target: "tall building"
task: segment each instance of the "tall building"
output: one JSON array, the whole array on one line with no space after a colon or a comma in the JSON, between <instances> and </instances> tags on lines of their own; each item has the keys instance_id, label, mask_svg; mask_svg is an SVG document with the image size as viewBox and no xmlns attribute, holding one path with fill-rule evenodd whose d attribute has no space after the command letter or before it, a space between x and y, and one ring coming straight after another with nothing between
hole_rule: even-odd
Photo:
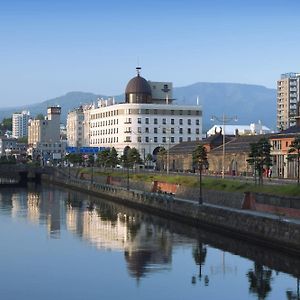
<instances>
[{"instance_id":1,"label":"tall building","mask_svg":"<svg viewBox=\"0 0 300 300\"><path fill-rule=\"evenodd\" d=\"M81 147L84 145L83 142L84 136L83 127L84 117L83 108L81 105L80 107L68 113L67 124L67 140L68 146L77 147Z\"/></svg>"},{"instance_id":2,"label":"tall building","mask_svg":"<svg viewBox=\"0 0 300 300\"><path fill-rule=\"evenodd\" d=\"M153 82L145 80L140 74L140 69L138 66L137 71L137 75L128 82L125 92L125 101L122 103L115 103L113 99L107 100L101 100L95 105L91 105L84 108L84 136L85 146L102 147L115 147L120 154L128 147L138 149L144 159L148 153L155 155L161 147L168 148L174 144L186 141L200 140L202 135L202 109L200 105L190 106L173 104L172 91L172 83L168 82Z\"/></svg>"},{"instance_id":3,"label":"tall building","mask_svg":"<svg viewBox=\"0 0 300 300\"><path fill-rule=\"evenodd\" d=\"M30 148L29 153L33 157L40 157L44 164L47 160L60 159L65 147L61 141L60 136L60 123L61 107L48 107L47 111L47 115L44 120L30 120L28 130L28 144Z\"/></svg>"},{"instance_id":4,"label":"tall building","mask_svg":"<svg viewBox=\"0 0 300 300\"><path fill-rule=\"evenodd\" d=\"M281 75L281 79L277 81L277 130L284 130L292 126L296 125L295 116L299 115L298 114L298 104L300 100L300 73L287 73Z\"/></svg>"},{"instance_id":5,"label":"tall building","mask_svg":"<svg viewBox=\"0 0 300 300\"><path fill-rule=\"evenodd\" d=\"M14 113L12 116L12 136L15 138L27 137L28 135L28 123L30 116L30 115L29 111L23 111L19 113Z\"/></svg>"}]
</instances>

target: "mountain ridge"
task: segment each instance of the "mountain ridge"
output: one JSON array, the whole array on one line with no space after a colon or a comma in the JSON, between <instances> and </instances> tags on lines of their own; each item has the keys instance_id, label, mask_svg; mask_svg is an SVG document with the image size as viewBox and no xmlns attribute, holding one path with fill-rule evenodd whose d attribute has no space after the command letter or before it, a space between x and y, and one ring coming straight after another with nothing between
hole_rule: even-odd
<instances>
[{"instance_id":1,"label":"mountain ridge","mask_svg":"<svg viewBox=\"0 0 300 300\"><path fill-rule=\"evenodd\" d=\"M221 116L225 114L229 116L234 115L238 116L238 124L249 124L261 120L263 124L271 128L275 129L276 121L276 90L261 85L237 83L211 82L197 82L186 86L178 87L174 87L173 92L174 104L195 105L198 97L203 110L203 128L207 129L214 125L210 121L211 115ZM71 110L82 104L95 102L98 98L114 97L118 103L124 98L124 94L113 96L109 96L102 94L96 94L88 92L72 91L60 96L46 100L39 103L4 108L0 110L0 119L11 116L13 112L24 110L29 110L32 116L42 113L46 113L47 106L52 105L60 105L62 108L62 122L65 124L67 113Z\"/></svg>"}]
</instances>

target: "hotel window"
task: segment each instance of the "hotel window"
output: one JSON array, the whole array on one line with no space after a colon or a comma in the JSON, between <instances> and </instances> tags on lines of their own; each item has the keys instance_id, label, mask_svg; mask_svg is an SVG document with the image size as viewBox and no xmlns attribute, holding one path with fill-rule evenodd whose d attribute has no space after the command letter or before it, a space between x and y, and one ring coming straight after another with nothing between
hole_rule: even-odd
<instances>
[{"instance_id":1,"label":"hotel window","mask_svg":"<svg viewBox=\"0 0 300 300\"><path fill-rule=\"evenodd\" d=\"M171 119L171 124L174 125L175 124L175 120L173 119Z\"/></svg>"},{"instance_id":2,"label":"hotel window","mask_svg":"<svg viewBox=\"0 0 300 300\"><path fill-rule=\"evenodd\" d=\"M191 128L188 128L187 131L188 134L191 134Z\"/></svg>"},{"instance_id":3,"label":"hotel window","mask_svg":"<svg viewBox=\"0 0 300 300\"><path fill-rule=\"evenodd\" d=\"M149 118L146 118L145 121L146 124L149 124Z\"/></svg>"},{"instance_id":4,"label":"hotel window","mask_svg":"<svg viewBox=\"0 0 300 300\"><path fill-rule=\"evenodd\" d=\"M166 134L166 128L162 128L162 133L165 134Z\"/></svg>"},{"instance_id":5,"label":"hotel window","mask_svg":"<svg viewBox=\"0 0 300 300\"><path fill-rule=\"evenodd\" d=\"M137 140L139 143L143 141L142 140L141 136L139 136L138 135Z\"/></svg>"},{"instance_id":6,"label":"hotel window","mask_svg":"<svg viewBox=\"0 0 300 300\"><path fill-rule=\"evenodd\" d=\"M142 123L141 118L138 118L137 123L140 124Z\"/></svg>"},{"instance_id":7,"label":"hotel window","mask_svg":"<svg viewBox=\"0 0 300 300\"><path fill-rule=\"evenodd\" d=\"M162 142L165 143L166 143L166 137L162 137Z\"/></svg>"},{"instance_id":8,"label":"hotel window","mask_svg":"<svg viewBox=\"0 0 300 300\"><path fill-rule=\"evenodd\" d=\"M154 118L154 124L158 124L158 122L157 118Z\"/></svg>"},{"instance_id":9,"label":"hotel window","mask_svg":"<svg viewBox=\"0 0 300 300\"><path fill-rule=\"evenodd\" d=\"M145 129L145 133L149 133L149 128L147 126Z\"/></svg>"},{"instance_id":10,"label":"hotel window","mask_svg":"<svg viewBox=\"0 0 300 300\"><path fill-rule=\"evenodd\" d=\"M175 132L174 128L171 128L171 133L174 134Z\"/></svg>"},{"instance_id":11,"label":"hotel window","mask_svg":"<svg viewBox=\"0 0 300 300\"><path fill-rule=\"evenodd\" d=\"M154 133L158 133L158 130L155 126L154 131Z\"/></svg>"},{"instance_id":12,"label":"hotel window","mask_svg":"<svg viewBox=\"0 0 300 300\"><path fill-rule=\"evenodd\" d=\"M199 134L200 133L199 128L196 128L196 134Z\"/></svg>"},{"instance_id":13,"label":"hotel window","mask_svg":"<svg viewBox=\"0 0 300 300\"><path fill-rule=\"evenodd\" d=\"M200 125L200 123L199 119L196 119L196 125Z\"/></svg>"},{"instance_id":14,"label":"hotel window","mask_svg":"<svg viewBox=\"0 0 300 300\"><path fill-rule=\"evenodd\" d=\"M179 128L179 133L182 134L183 134L183 128Z\"/></svg>"},{"instance_id":15,"label":"hotel window","mask_svg":"<svg viewBox=\"0 0 300 300\"><path fill-rule=\"evenodd\" d=\"M175 141L174 137L171 137L171 143L174 143Z\"/></svg>"},{"instance_id":16,"label":"hotel window","mask_svg":"<svg viewBox=\"0 0 300 300\"><path fill-rule=\"evenodd\" d=\"M147 142L149 142L149 137L145 137L145 142L149 143Z\"/></svg>"},{"instance_id":17,"label":"hotel window","mask_svg":"<svg viewBox=\"0 0 300 300\"><path fill-rule=\"evenodd\" d=\"M140 127L139 126L137 131L138 133L142 133L142 128Z\"/></svg>"},{"instance_id":18,"label":"hotel window","mask_svg":"<svg viewBox=\"0 0 300 300\"><path fill-rule=\"evenodd\" d=\"M179 137L179 142L183 142L183 138L181 137Z\"/></svg>"},{"instance_id":19,"label":"hotel window","mask_svg":"<svg viewBox=\"0 0 300 300\"><path fill-rule=\"evenodd\" d=\"M188 125L191 125L191 119L188 119L187 121Z\"/></svg>"},{"instance_id":20,"label":"hotel window","mask_svg":"<svg viewBox=\"0 0 300 300\"><path fill-rule=\"evenodd\" d=\"M179 125L183 125L183 119L179 119Z\"/></svg>"},{"instance_id":21,"label":"hotel window","mask_svg":"<svg viewBox=\"0 0 300 300\"><path fill-rule=\"evenodd\" d=\"M154 142L157 143L158 142L158 138L156 137L154 137Z\"/></svg>"},{"instance_id":22,"label":"hotel window","mask_svg":"<svg viewBox=\"0 0 300 300\"><path fill-rule=\"evenodd\" d=\"M164 117L162 120L162 124L166 124L166 119Z\"/></svg>"}]
</instances>

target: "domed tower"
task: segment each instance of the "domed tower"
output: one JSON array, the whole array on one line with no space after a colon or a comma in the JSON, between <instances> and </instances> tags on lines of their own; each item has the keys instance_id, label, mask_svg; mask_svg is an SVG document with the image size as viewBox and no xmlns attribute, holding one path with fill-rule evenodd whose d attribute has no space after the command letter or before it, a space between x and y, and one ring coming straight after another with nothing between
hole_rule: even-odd
<instances>
[{"instance_id":1,"label":"domed tower","mask_svg":"<svg viewBox=\"0 0 300 300\"><path fill-rule=\"evenodd\" d=\"M128 103L152 103L152 95L151 88L148 82L144 78L140 76L140 73L141 67L136 68L137 72L137 76L131 79L128 83L126 87L125 94L125 102Z\"/></svg>"}]
</instances>

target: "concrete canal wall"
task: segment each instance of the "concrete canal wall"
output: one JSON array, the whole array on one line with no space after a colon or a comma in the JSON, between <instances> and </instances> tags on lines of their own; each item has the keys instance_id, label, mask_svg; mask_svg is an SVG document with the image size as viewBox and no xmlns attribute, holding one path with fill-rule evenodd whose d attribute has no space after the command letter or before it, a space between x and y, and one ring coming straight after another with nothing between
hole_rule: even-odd
<instances>
[{"instance_id":1,"label":"concrete canal wall","mask_svg":"<svg viewBox=\"0 0 300 300\"><path fill-rule=\"evenodd\" d=\"M44 175L44 179L49 182L62 186L78 190L82 192L88 192L94 195L99 196L121 203L146 210L146 211L169 217L195 225L206 226L233 236L254 241L260 244L267 245L293 253L300 254L300 223L292 222L277 215L273 215L249 210L225 207L208 203L201 205L194 201L182 199L173 196L132 189L128 190L122 187L98 183L91 184L89 181L77 179L67 179L49 175ZM233 207L240 201L238 197L233 196ZM226 194L221 201L225 201L231 197ZM215 197L212 192L211 196Z\"/></svg>"}]
</instances>

